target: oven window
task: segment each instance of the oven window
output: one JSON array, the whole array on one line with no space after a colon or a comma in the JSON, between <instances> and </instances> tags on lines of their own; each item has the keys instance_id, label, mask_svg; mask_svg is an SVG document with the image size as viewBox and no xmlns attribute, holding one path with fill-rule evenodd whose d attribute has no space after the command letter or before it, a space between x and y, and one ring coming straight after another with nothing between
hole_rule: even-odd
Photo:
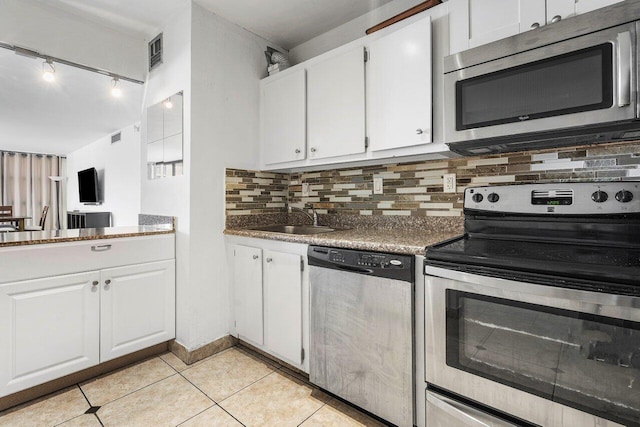
<instances>
[{"instance_id":1,"label":"oven window","mask_svg":"<svg viewBox=\"0 0 640 427\"><path fill-rule=\"evenodd\" d=\"M457 130L461 130L529 120L572 113L609 108L613 105L612 47L610 43L600 45L485 75L456 82L456 122Z\"/></svg>"},{"instance_id":2,"label":"oven window","mask_svg":"<svg viewBox=\"0 0 640 427\"><path fill-rule=\"evenodd\" d=\"M447 290L446 349L447 365L625 425L640 426L640 323L621 320L452 290Z\"/></svg>"}]
</instances>

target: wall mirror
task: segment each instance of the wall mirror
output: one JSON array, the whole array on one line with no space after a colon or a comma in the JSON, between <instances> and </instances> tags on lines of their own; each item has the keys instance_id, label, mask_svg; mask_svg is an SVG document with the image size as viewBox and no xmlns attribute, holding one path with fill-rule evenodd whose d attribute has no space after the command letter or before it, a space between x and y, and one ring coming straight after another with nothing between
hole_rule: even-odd
<instances>
[{"instance_id":1,"label":"wall mirror","mask_svg":"<svg viewBox=\"0 0 640 427\"><path fill-rule=\"evenodd\" d=\"M183 93L179 92L152 106L147 109L147 135L146 139L147 157L147 171L148 179L156 179L183 174Z\"/></svg>"}]
</instances>

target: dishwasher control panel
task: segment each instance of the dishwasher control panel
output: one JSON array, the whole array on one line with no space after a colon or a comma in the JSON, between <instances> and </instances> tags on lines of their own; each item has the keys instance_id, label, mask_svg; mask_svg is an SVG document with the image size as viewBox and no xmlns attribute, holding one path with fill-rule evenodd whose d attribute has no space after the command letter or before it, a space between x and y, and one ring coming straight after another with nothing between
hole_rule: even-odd
<instances>
[{"instance_id":1,"label":"dishwasher control panel","mask_svg":"<svg viewBox=\"0 0 640 427\"><path fill-rule=\"evenodd\" d=\"M413 281L414 274L413 269L414 261L414 257L405 255L373 252L336 248L331 248L315 246L310 246L308 251L309 261L309 265L329 268L346 270L358 273L391 278L395 278L408 281Z\"/></svg>"}]
</instances>

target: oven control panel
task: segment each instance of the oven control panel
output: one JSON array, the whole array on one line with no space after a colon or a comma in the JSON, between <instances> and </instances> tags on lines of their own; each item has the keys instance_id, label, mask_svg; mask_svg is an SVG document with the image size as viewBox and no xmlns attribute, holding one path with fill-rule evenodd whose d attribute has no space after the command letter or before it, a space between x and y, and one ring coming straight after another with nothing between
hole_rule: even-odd
<instances>
[{"instance_id":1,"label":"oven control panel","mask_svg":"<svg viewBox=\"0 0 640 427\"><path fill-rule=\"evenodd\" d=\"M549 183L541 184L525 184L498 186L474 187L465 189L464 208L469 210L480 211L529 214L570 215L613 214L640 213L640 182L630 181L614 182Z\"/></svg>"}]
</instances>

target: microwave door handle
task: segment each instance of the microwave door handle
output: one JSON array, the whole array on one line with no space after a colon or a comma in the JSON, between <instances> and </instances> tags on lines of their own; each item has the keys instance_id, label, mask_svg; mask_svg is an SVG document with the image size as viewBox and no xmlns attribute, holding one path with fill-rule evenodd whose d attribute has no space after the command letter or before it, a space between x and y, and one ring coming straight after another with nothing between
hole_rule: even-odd
<instances>
[{"instance_id":1,"label":"microwave door handle","mask_svg":"<svg viewBox=\"0 0 640 427\"><path fill-rule=\"evenodd\" d=\"M631 35L629 31L617 34L617 50L616 54L617 58L617 90L618 106L623 107L631 104L631 79L632 47Z\"/></svg>"}]
</instances>

